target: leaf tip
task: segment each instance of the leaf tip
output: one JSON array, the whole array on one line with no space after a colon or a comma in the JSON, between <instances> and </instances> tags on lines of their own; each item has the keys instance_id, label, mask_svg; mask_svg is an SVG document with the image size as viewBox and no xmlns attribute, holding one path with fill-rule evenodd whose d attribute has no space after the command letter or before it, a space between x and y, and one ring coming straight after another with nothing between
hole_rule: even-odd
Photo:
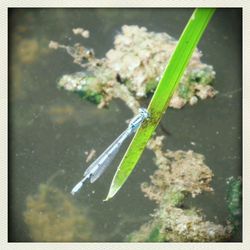
<instances>
[{"instance_id":1,"label":"leaf tip","mask_svg":"<svg viewBox=\"0 0 250 250\"><path fill-rule=\"evenodd\" d=\"M111 199L112 197L111 198L108 194L107 196L104 200L103 198L103 202L105 202Z\"/></svg>"},{"instance_id":2,"label":"leaf tip","mask_svg":"<svg viewBox=\"0 0 250 250\"><path fill-rule=\"evenodd\" d=\"M114 185L112 181L111 186L110 188L107 196L103 201L107 201L114 197L116 193L117 193L120 188L121 187L114 187Z\"/></svg>"}]
</instances>

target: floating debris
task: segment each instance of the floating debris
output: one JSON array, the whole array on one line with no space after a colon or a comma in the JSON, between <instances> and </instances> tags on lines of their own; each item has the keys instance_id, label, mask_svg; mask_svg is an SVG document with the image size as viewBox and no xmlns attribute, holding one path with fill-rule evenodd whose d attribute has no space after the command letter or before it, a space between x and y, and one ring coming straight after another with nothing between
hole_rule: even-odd
<instances>
[{"instance_id":1,"label":"floating debris","mask_svg":"<svg viewBox=\"0 0 250 250\"><path fill-rule=\"evenodd\" d=\"M48 46L50 49L54 49L57 50L60 46L60 44L59 43L54 41L50 41Z\"/></svg>"},{"instance_id":2,"label":"floating debris","mask_svg":"<svg viewBox=\"0 0 250 250\"><path fill-rule=\"evenodd\" d=\"M90 162L95 155L96 154L96 150L95 149L91 149L90 152L86 151L85 153L87 156L85 163L86 161L86 163Z\"/></svg>"},{"instance_id":3,"label":"floating debris","mask_svg":"<svg viewBox=\"0 0 250 250\"><path fill-rule=\"evenodd\" d=\"M134 232L128 236L127 240L131 242L216 242L225 241L229 240L230 236L230 227L225 227L221 225L208 221L206 221L202 215L199 215L199 211L192 209L183 209L169 206L167 207L160 207L153 216L153 219L149 222L142 225L139 230Z\"/></svg>"},{"instance_id":4,"label":"floating debris","mask_svg":"<svg viewBox=\"0 0 250 250\"><path fill-rule=\"evenodd\" d=\"M90 35L88 30L86 30L82 28L76 28L72 29L72 30L75 35L80 35L85 38L89 38L89 34Z\"/></svg>"},{"instance_id":5,"label":"floating debris","mask_svg":"<svg viewBox=\"0 0 250 250\"><path fill-rule=\"evenodd\" d=\"M187 151L178 150L174 151L167 150L166 152L163 152L162 147L162 142L165 136L159 136L152 140L148 143L149 149L153 150L156 156L155 163L158 167L154 174L150 177L152 182L151 186L145 183L142 186L142 190L148 198L155 201L159 203L163 200L166 195L167 190L170 188L176 191L181 192L189 192L194 197L204 191L212 192L213 190L209 185L212 179L213 174L211 170L208 166L204 164L204 156L200 154L196 153L191 150Z\"/></svg>"},{"instance_id":6,"label":"floating debris","mask_svg":"<svg viewBox=\"0 0 250 250\"><path fill-rule=\"evenodd\" d=\"M159 167L150 178L152 183L143 183L140 188L150 200L154 200L158 205L150 221L141 226L139 230L134 232L128 236L128 240L138 242L153 241L162 242L160 241L181 242L203 242L224 241L230 239L232 228L230 225L223 226L206 220L202 212L195 208L183 208L184 198L191 193L193 197L204 191L210 191L214 190L209 186L212 178L213 174L209 167L204 164L204 156L200 154L195 153L191 150L187 151L168 151L164 153L162 150L162 144L163 136L155 138L153 142L149 143L156 154L155 162Z\"/></svg>"},{"instance_id":7,"label":"floating debris","mask_svg":"<svg viewBox=\"0 0 250 250\"><path fill-rule=\"evenodd\" d=\"M86 241L90 241L91 237L92 225L87 216L86 212L83 208L79 209L76 207L71 199L57 188L53 187L48 184L40 184L39 189L37 194L28 196L26 202L26 210L24 213L24 220L29 229L32 241L49 242L63 242Z\"/></svg>"},{"instance_id":8,"label":"floating debris","mask_svg":"<svg viewBox=\"0 0 250 250\"><path fill-rule=\"evenodd\" d=\"M74 62L85 68L85 72L68 75L62 77L58 85L68 91L78 92L88 100L99 105L99 109L105 107L114 98L120 98L125 101L129 107L133 106L133 101L130 104L129 101L143 98L154 91L158 83L168 61L177 43L177 41L166 33L160 33L150 32L144 27L123 25L121 29L121 33L116 36L114 42L114 48L109 50L104 58L98 60L94 55L94 51L86 48L82 45L78 44L71 46L60 45L59 43L51 41L49 47L54 49L63 48L70 55L74 58ZM192 105L196 104L199 99L204 99L214 97L217 93L212 84L215 77L215 73L212 66L207 65L201 62L201 52L196 49L175 93L170 101L169 106L175 108L181 108L188 103ZM127 90L120 93L119 85L123 85ZM86 30L78 28L73 32L78 34ZM126 92L131 100L126 100L126 96L122 96Z\"/></svg>"}]
</instances>

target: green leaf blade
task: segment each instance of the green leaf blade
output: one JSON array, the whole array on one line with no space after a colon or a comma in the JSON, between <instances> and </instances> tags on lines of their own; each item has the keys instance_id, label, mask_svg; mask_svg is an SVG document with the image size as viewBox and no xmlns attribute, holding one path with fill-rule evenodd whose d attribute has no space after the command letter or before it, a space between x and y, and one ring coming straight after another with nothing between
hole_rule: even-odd
<instances>
[{"instance_id":1,"label":"green leaf blade","mask_svg":"<svg viewBox=\"0 0 250 250\"><path fill-rule=\"evenodd\" d=\"M144 122L135 135L126 152L113 178L106 200L110 199L115 195L125 182L128 177L131 173L139 159L147 143L160 121L162 116L166 110L171 97L173 94L187 66L192 54L198 43L211 18L215 11L215 9L209 8L204 9L196 9L191 17L180 38L175 50L172 55L154 94L149 105L148 110L150 114L150 119Z\"/></svg>"}]
</instances>

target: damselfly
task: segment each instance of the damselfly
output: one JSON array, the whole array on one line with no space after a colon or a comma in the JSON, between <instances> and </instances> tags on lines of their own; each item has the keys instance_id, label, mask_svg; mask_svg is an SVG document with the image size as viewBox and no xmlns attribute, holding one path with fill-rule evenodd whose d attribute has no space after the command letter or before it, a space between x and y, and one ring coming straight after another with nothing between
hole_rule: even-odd
<instances>
[{"instance_id":1,"label":"damselfly","mask_svg":"<svg viewBox=\"0 0 250 250\"><path fill-rule=\"evenodd\" d=\"M132 119L129 124L127 128L101 155L88 167L84 173L82 180L75 185L71 192L73 196L82 186L84 182L88 179L89 179L91 183L95 182L104 172L110 164L111 162L117 154L123 142L132 134L137 131L137 130L142 123L145 119L149 118L149 114L147 110L144 108L140 108L139 110L139 114Z\"/></svg>"}]
</instances>

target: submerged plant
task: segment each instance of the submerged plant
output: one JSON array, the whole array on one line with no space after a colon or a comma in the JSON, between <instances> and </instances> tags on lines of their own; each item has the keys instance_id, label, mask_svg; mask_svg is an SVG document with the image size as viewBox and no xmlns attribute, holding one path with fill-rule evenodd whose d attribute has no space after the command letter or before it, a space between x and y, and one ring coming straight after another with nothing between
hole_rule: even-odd
<instances>
[{"instance_id":1,"label":"submerged plant","mask_svg":"<svg viewBox=\"0 0 250 250\"><path fill-rule=\"evenodd\" d=\"M62 242L85 241L91 241L91 233L93 226L92 222L88 219L87 212L83 208L79 209L71 198L59 189L53 186L49 180L46 184L39 184L38 193L28 196L26 200L26 209L24 212L24 220L28 227L32 241L51 242ZM52 176L53 179L56 176Z\"/></svg>"},{"instance_id":2,"label":"submerged plant","mask_svg":"<svg viewBox=\"0 0 250 250\"><path fill-rule=\"evenodd\" d=\"M238 231L239 230L242 223L242 182L241 178L237 178L231 177L228 180L227 201L227 205L229 212L229 220L233 226L234 233Z\"/></svg>"}]
</instances>

